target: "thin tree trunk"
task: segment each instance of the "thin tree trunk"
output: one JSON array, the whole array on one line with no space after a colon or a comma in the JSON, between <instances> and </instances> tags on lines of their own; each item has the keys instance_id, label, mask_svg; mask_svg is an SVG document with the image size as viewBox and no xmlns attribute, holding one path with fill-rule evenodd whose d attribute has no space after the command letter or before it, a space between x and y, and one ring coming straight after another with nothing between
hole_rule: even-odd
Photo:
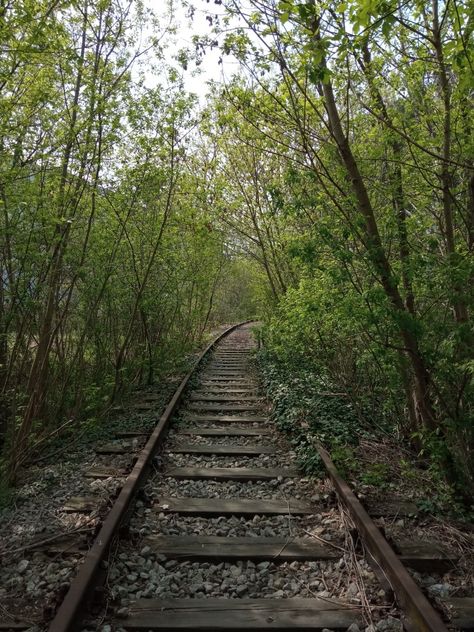
<instances>
[{"instance_id":1,"label":"thin tree trunk","mask_svg":"<svg viewBox=\"0 0 474 632\"><path fill-rule=\"evenodd\" d=\"M70 222L64 224L59 222L56 226L49 275L46 300L39 337L37 350L32 365L27 385L28 401L12 452L9 470L9 480L13 482L22 454L25 450L34 420L39 414L44 404L47 386L49 363L49 355L53 341L53 324L57 309L57 300L60 284L63 258L70 230ZM78 116L80 90L82 85L84 61L86 50L86 39L88 15L86 4L83 16L81 48L78 64L78 70L75 84L70 125L68 132L68 136L63 155L58 196L58 214L61 218L65 210L66 200L65 193Z\"/></svg>"},{"instance_id":2,"label":"thin tree trunk","mask_svg":"<svg viewBox=\"0 0 474 632\"><path fill-rule=\"evenodd\" d=\"M388 127L388 143L393 155L393 164L389 169L392 187L392 202L397 223L402 279L405 292L405 303L408 310L411 314L415 314L415 302L410 271L410 250L406 223L407 215L407 203L405 198L401 165L402 159L402 144L392 131L393 124L381 93L376 85L370 52L367 41L363 45L363 58L358 60L367 80L370 92L381 117Z\"/></svg>"},{"instance_id":3,"label":"thin tree trunk","mask_svg":"<svg viewBox=\"0 0 474 632\"><path fill-rule=\"evenodd\" d=\"M416 339L409 326L408 314L392 273L379 233L373 208L361 174L343 129L330 78L321 84L321 88L328 116L329 126L351 183L352 188L357 201L357 206L365 221L365 248L379 278L386 295L395 312L399 314L397 318L399 330L411 362L414 375L417 404L417 413L424 427L433 431L436 427L435 418L430 395L430 377ZM321 47L321 37L319 23L313 25L313 35L316 46ZM323 56L321 66L328 72L326 62Z\"/></svg>"},{"instance_id":4,"label":"thin tree trunk","mask_svg":"<svg viewBox=\"0 0 474 632\"><path fill-rule=\"evenodd\" d=\"M451 156L451 87L443 51L441 27L439 22L438 7L438 0L432 0L433 23L432 32L437 65L437 75L441 98L443 105L443 142L440 178L442 189L442 199L446 247L450 265L456 265L456 250L454 229L453 212L452 177L450 166ZM453 305L456 321L460 323L466 323L469 319L467 307L463 297L463 291L458 282L453 282L454 294Z\"/></svg>"},{"instance_id":5,"label":"thin tree trunk","mask_svg":"<svg viewBox=\"0 0 474 632\"><path fill-rule=\"evenodd\" d=\"M175 139L173 134L170 160L171 162L170 179L163 217L159 231L147 265L136 295L128 327L122 344L117 355L115 365L115 374L114 385L110 399L112 403L121 387L121 372L125 356L133 329L135 323L135 319L140 306L140 302L159 249L171 209L172 202L175 183Z\"/></svg>"}]
</instances>

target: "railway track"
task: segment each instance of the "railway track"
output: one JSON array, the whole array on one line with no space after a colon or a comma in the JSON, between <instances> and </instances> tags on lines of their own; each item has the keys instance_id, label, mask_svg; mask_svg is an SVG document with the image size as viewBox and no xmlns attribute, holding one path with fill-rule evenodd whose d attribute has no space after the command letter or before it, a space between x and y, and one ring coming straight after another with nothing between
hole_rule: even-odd
<instances>
[{"instance_id":1,"label":"railway track","mask_svg":"<svg viewBox=\"0 0 474 632\"><path fill-rule=\"evenodd\" d=\"M261 394L252 359L255 346L249 325L243 325L222 339L199 374L199 380L180 407L180 401L191 375L185 379L147 442L50 625L50 632L73 630L265 630L395 630L404 628L417 631L474 630L472 600L451 600L452 621L444 621L417 586L404 563L424 573L455 562L435 549L397 546L397 555L336 471L327 453L321 451L330 478L344 509L342 513L329 484L305 479L297 470L291 448L269 422L269 408ZM348 514L354 522L368 552L369 560L355 559L351 536L347 528ZM113 476L115 472L104 464L88 475ZM87 498L71 500L71 510L83 511ZM132 441L141 436L139 427L126 437ZM103 448L104 456L114 453L113 446ZM356 563L359 580L354 579Z\"/></svg>"}]
</instances>

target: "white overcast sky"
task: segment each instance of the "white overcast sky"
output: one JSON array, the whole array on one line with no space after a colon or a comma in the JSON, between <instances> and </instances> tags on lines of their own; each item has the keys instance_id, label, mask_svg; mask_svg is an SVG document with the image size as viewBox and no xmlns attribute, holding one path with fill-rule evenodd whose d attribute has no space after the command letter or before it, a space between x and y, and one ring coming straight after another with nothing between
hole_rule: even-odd
<instances>
[{"instance_id":1,"label":"white overcast sky","mask_svg":"<svg viewBox=\"0 0 474 632\"><path fill-rule=\"evenodd\" d=\"M173 58L181 48L194 49L192 39L193 35L212 35L211 27L206 19L206 15L214 16L218 14L223 14L223 6L215 5L213 0L194 0L192 4L196 7L192 21L187 16L187 11L183 6L180 0L173 0L172 4L173 8L174 23L177 28L176 35L170 36L172 42L166 49L165 55L167 62L177 68L183 77L185 86L188 91L196 93L203 101L208 91L206 82L212 80L216 81L229 80L232 75L238 71L239 63L230 56L224 56L220 65L219 60L221 56L218 47L207 51L197 74L195 64L191 62L187 71L181 69ZM145 0L146 5L150 7L160 19L160 23L165 25L168 12L166 0Z\"/></svg>"}]
</instances>

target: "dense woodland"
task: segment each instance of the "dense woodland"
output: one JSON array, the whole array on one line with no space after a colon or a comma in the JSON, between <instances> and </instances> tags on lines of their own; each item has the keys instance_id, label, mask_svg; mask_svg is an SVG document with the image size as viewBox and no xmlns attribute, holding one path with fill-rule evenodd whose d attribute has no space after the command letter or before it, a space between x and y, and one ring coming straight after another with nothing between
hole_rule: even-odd
<instances>
[{"instance_id":1,"label":"dense woodland","mask_svg":"<svg viewBox=\"0 0 474 632\"><path fill-rule=\"evenodd\" d=\"M264 347L288 370L304 367L351 401L370 426L387 428L424 456L468 498L474 487L473 351L474 145L473 89L474 9L470 0L245 1L199 2L187 7L191 25L195 10L208 12L208 33L196 33L193 47L184 48L172 31L173 20L159 20L138 0L3 0L0 4L1 53L0 58L0 411L4 445L4 471L10 481L43 441L101 412L131 388L157 381L215 325L247 318L261 318ZM187 91L179 66L204 65L209 48L239 61L239 71L211 87L205 104ZM173 64L164 53L171 45L179 51Z\"/></svg>"}]
</instances>

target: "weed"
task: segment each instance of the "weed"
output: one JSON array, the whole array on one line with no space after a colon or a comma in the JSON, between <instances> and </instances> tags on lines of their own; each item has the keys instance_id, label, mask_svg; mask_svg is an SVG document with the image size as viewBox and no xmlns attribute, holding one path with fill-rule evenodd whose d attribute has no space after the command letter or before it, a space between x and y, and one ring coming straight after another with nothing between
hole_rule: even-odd
<instances>
[{"instance_id":1,"label":"weed","mask_svg":"<svg viewBox=\"0 0 474 632\"><path fill-rule=\"evenodd\" d=\"M339 472L343 478L349 478L352 472L354 472L356 461L353 449L351 446L345 445L335 445L331 451L331 457Z\"/></svg>"},{"instance_id":2,"label":"weed","mask_svg":"<svg viewBox=\"0 0 474 632\"><path fill-rule=\"evenodd\" d=\"M347 473L351 468L355 460L352 446L357 442L358 432L358 419L352 407L344 397L328 395L330 387L326 380L301 367L289 366L280 362L266 351L260 351L258 358L263 373L266 390L274 405L273 417L278 427L289 435L293 448L296 452L298 464L305 473L320 476L325 471L314 443L315 438L328 448L342 473Z\"/></svg>"},{"instance_id":3,"label":"weed","mask_svg":"<svg viewBox=\"0 0 474 632\"><path fill-rule=\"evenodd\" d=\"M361 473L359 477L361 482L368 485L372 485L376 487L385 487L389 483L390 477L390 470L389 466L385 463L374 463L366 467L365 471Z\"/></svg>"}]
</instances>

